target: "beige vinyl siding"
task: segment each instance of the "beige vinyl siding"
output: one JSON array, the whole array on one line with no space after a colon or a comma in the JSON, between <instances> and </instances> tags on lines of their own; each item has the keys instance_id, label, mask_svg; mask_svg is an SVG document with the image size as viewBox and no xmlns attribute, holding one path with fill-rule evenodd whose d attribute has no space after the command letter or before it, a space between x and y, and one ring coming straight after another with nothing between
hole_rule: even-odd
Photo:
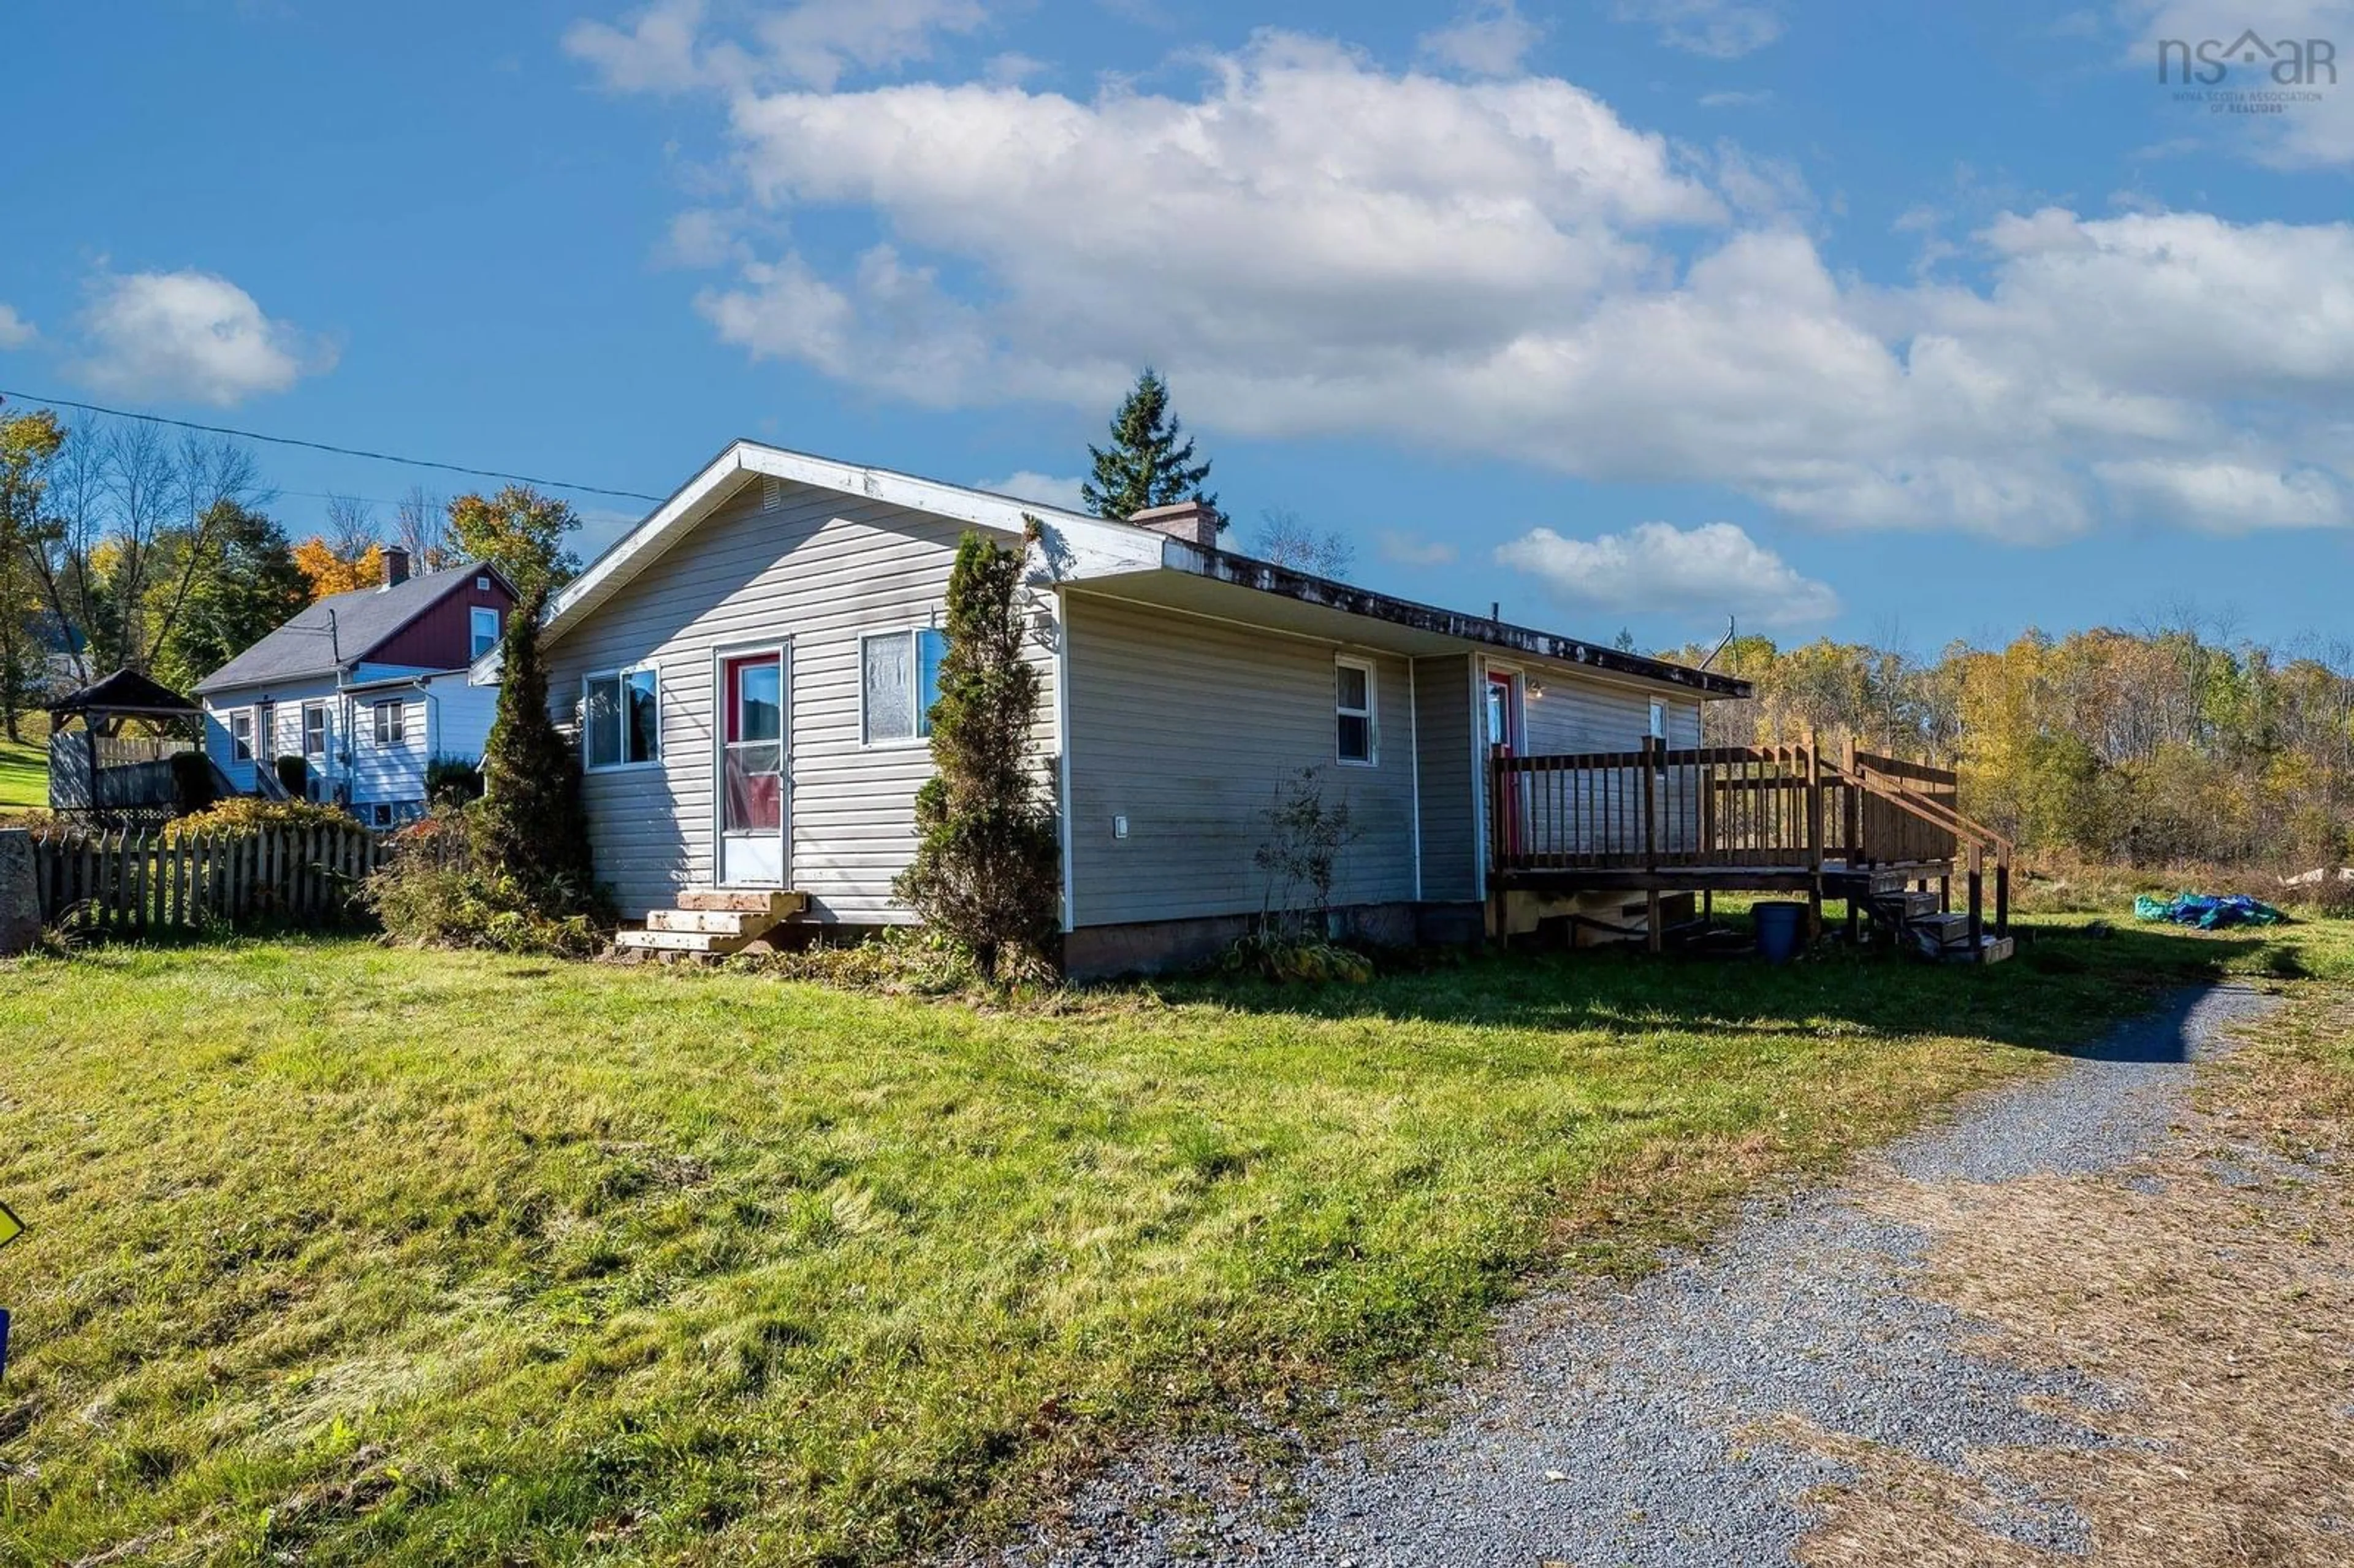
<instances>
[{"instance_id":1,"label":"beige vinyl siding","mask_svg":"<svg viewBox=\"0 0 2354 1568\"><path fill-rule=\"evenodd\" d=\"M1523 729L1527 754L1634 751L1649 733L1649 704L1656 699L1665 703L1666 744L1671 747L1691 747L1699 745L1699 711L1696 700L1669 696L1657 697L1643 690L1613 685L1573 673L1561 666L1532 665L1523 672Z\"/></svg>"},{"instance_id":2,"label":"beige vinyl siding","mask_svg":"<svg viewBox=\"0 0 2354 1568\"><path fill-rule=\"evenodd\" d=\"M662 763L654 768L584 774L597 871L630 917L668 904L676 891L714 882L715 654L788 644L789 818L787 884L808 894L816 918L855 924L907 922L909 913L891 901L890 884L913 853L913 794L932 770L925 745L861 746L860 637L939 622L950 566L964 525L912 511L779 481L772 508L757 481L550 649L551 704L564 723L576 719L582 677L592 672L650 664L661 672ZM1043 598L1033 612L1044 618L1037 660L1045 678L1041 707L1041 751L1053 747L1052 600Z\"/></svg>"},{"instance_id":3,"label":"beige vinyl siding","mask_svg":"<svg viewBox=\"0 0 2354 1568\"><path fill-rule=\"evenodd\" d=\"M1414 673L1422 825L1422 892L1426 902L1469 901L1478 898L1478 814L1472 729L1474 709L1470 656L1459 654L1416 659Z\"/></svg>"},{"instance_id":4,"label":"beige vinyl siding","mask_svg":"<svg viewBox=\"0 0 2354 1568\"><path fill-rule=\"evenodd\" d=\"M1280 780L1308 766L1322 767L1327 802L1346 800L1359 837L1344 854L1334 898L1344 905L1414 898L1412 744L1406 664L1404 659L1076 594L1067 595L1074 923L1085 926L1252 913L1263 906L1266 878L1252 859L1269 834L1265 814ZM1377 766L1343 766L1335 761L1335 653L1364 658L1375 670ZM1115 818L1128 818L1129 837L1115 837Z\"/></svg>"}]
</instances>

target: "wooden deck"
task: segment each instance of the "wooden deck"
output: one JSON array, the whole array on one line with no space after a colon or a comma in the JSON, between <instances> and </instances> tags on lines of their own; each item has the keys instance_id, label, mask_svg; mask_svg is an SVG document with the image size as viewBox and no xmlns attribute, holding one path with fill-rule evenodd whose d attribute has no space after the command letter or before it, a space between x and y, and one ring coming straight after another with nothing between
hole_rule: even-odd
<instances>
[{"instance_id":1,"label":"wooden deck","mask_svg":"<svg viewBox=\"0 0 2354 1568\"><path fill-rule=\"evenodd\" d=\"M1827 895L1856 905L1935 884L1943 895L1957 875L1965 880L1972 945L1983 938L1988 873L1991 870L1994 934L2007 935L2011 844L1958 810L1956 778L1948 770L1843 747L1832 756L1815 744L1671 749L1652 741L1634 752L1492 757L1489 782L1489 885L1491 894L1628 891L1659 894L1730 892L1804 893L1817 915Z\"/></svg>"}]
</instances>

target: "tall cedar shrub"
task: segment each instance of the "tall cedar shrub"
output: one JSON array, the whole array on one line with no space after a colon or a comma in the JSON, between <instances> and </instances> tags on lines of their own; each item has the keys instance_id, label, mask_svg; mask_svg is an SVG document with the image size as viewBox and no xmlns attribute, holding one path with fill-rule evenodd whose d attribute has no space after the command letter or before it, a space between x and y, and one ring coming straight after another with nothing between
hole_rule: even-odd
<instances>
[{"instance_id":1,"label":"tall cedar shrub","mask_svg":"<svg viewBox=\"0 0 2354 1568\"><path fill-rule=\"evenodd\" d=\"M991 979L1051 967L1060 898L1060 859L1048 772L1034 766L1028 747L1040 701L1040 674L1023 656L1024 624L1019 599L1024 554L969 532L960 542L947 593L947 648L939 673L939 697L930 712L934 776L917 793L915 809L919 842L913 862L894 885L898 897L935 928L969 950L983 974ZM1038 523L1025 518L1033 538Z\"/></svg>"},{"instance_id":2,"label":"tall cedar shrub","mask_svg":"<svg viewBox=\"0 0 2354 1568\"><path fill-rule=\"evenodd\" d=\"M547 593L536 588L507 617L500 690L482 766L484 794L476 810L476 849L491 871L511 877L547 916L560 916L583 911L593 903L593 877L577 758L550 715L546 670L539 633Z\"/></svg>"}]
</instances>

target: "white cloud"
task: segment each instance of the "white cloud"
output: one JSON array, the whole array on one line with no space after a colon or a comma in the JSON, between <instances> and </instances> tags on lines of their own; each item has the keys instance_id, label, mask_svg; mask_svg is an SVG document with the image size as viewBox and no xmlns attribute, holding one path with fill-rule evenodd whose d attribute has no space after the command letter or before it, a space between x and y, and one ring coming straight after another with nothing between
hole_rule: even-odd
<instances>
[{"instance_id":1,"label":"white cloud","mask_svg":"<svg viewBox=\"0 0 2354 1568\"><path fill-rule=\"evenodd\" d=\"M694 208L675 214L654 256L657 264L690 270L704 270L751 260L751 253L738 234L737 215L708 208Z\"/></svg>"},{"instance_id":2,"label":"white cloud","mask_svg":"<svg viewBox=\"0 0 2354 1568\"><path fill-rule=\"evenodd\" d=\"M1542 36L1542 28L1521 15L1512 0L1482 0L1445 26L1423 35L1417 41L1417 52L1430 60L1475 76L1507 77L1520 72L1523 58Z\"/></svg>"},{"instance_id":3,"label":"white cloud","mask_svg":"<svg viewBox=\"0 0 2354 1568\"><path fill-rule=\"evenodd\" d=\"M1003 478L979 482L976 488L993 493L1005 495L1066 511L1082 513L1086 512L1081 478L1055 476L1023 469Z\"/></svg>"},{"instance_id":4,"label":"white cloud","mask_svg":"<svg viewBox=\"0 0 2354 1568\"><path fill-rule=\"evenodd\" d=\"M1384 530L1377 538L1377 552L1384 560L1403 566L1426 567L1450 564L1458 558L1457 546L1446 541L1429 539L1400 530Z\"/></svg>"},{"instance_id":5,"label":"white cloud","mask_svg":"<svg viewBox=\"0 0 2354 1568\"><path fill-rule=\"evenodd\" d=\"M763 81L788 80L829 91L852 70L890 69L929 58L936 33L974 33L989 20L980 0L809 0L764 14L751 24L751 44L705 37L705 0L656 0L618 26L599 21L577 22L563 37L567 51L595 68L609 88L620 91L677 92L705 86L744 90Z\"/></svg>"},{"instance_id":6,"label":"white cloud","mask_svg":"<svg viewBox=\"0 0 2354 1568\"><path fill-rule=\"evenodd\" d=\"M1766 5L1738 3L1734 0L1617 0L1617 16L1621 21L1650 24L1658 27L1659 41L1670 47L1714 58L1735 58L1769 45L1781 36L1784 25L1776 10Z\"/></svg>"},{"instance_id":7,"label":"white cloud","mask_svg":"<svg viewBox=\"0 0 2354 1568\"><path fill-rule=\"evenodd\" d=\"M81 380L101 391L133 397L170 397L226 407L261 394L286 390L303 376L325 373L335 362L334 348L264 314L252 296L224 277L191 270L99 276L81 320L88 348L74 368Z\"/></svg>"},{"instance_id":8,"label":"white cloud","mask_svg":"<svg viewBox=\"0 0 2354 1568\"><path fill-rule=\"evenodd\" d=\"M1623 534L1606 534L1589 540L1567 538L1549 528L1537 528L1495 550L1497 563L1529 573L1557 600L1575 608L1695 616L1731 613L1759 626L1787 627L1820 621L1838 613L1838 596L1827 584L1804 577L1734 524L1721 521L1685 530L1663 522L1646 522Z\"/></svg>"},{"instance_id":9,"label":"white cloud","mask_svg":"<svg viewBox=\"0 0 2354 1568\"><path fill-rule=\"evenodd\" d=\"M0 303L0 350L22 349L36 340L39 334L33 323L20 316L14 308L5 303Z\"/></svg>"},{"instance_id":10,"label":"white cloud","mask_svg":"<svg viewBox=\"0 0 2354 1568\"><path fill-rule=\"evenodd\" d=\"M2111 492L2144 513L2211 532L2241 533L2263 529L2340 526L2349 522L2348 488L2344 482L2314 467L2285 471L2270 466L2223 460L2177 461L2144 459L2096 464L2096 472Z\"/></svg>"},{"instance_id":11,"label":"white cloud","mask_svg":"<svg viewBox=\"0 0 2354 1568\"><path fill-rule=\"evenodd\" d=\"M1384 69L1333 44L1265 33L1239 54L1214 58L1192 95L1108 87L1087 101L1004 83L902 84L843 93L726 90L747 218L774 228L811 206L864 212L880 237L843 268L797 251L748 256L696 302L725 341L932 408L1040 400L1100 411L1148 362L1168 375L1189 420L1205 430L1257 437L1370 436L1532 461L1596 480L1716 483L1823 525L1958 528L2020 541L2066 537L2120 515L2182 519L2203 498L2219 509L2210 527L2337 517L2314 486L2354 472L2354 224L2232 224L2201 213L2010 212L1949 241L1929 208L1899 221L1924 235L1925 266L1967 244L1978 281L1877 285L1834 274L1805 229L1813 204L1798 169L1723 144L1707 155L1634 128L1590 93L1550 77L1470 81ZM2270 472L2277 495L2254 483L2158 483L2167 465Z\"/></svg>"},{"instance_id":12,"label":"white cloud","mask_svg":"<svg viewBox=\"0 0 2354 1568\"><path fill-rule=\"evenodd\" d=\"M1768 106L1776 101L1776 94L1771 90L1712 91L1701 96L1698 101L1701 107L1712 109L1736 109Z\"/></svg>"}]
</instances>

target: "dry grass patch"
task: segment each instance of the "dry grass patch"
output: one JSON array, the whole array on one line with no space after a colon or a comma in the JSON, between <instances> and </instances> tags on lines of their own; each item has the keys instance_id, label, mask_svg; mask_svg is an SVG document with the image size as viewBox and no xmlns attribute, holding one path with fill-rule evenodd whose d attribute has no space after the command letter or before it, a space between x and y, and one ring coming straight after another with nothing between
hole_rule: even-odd
<instances>
[{"instance_id":1,"label":"dry grass patch","mask_svg":"<svg viewBox=\"0 0 2354 1568\"><path fill-rule=\"evenodd\" d=\"M2075 1447L1975 1453L1959 1473L1907 1454L1789 1424L1776 1436L1853 1465L1859 1482L1817 1495L1822 1520L1800 1552L1807 1563L2031 1564L2079 1561L2011 1541L1984 1525L2022 1494L2070 1510L2084 1522L2092 1561L2126 1567L2253 1563L2335 1568L2354 1558L2354 1368L2344 1329L2354 1310L2354 1174L2341 1156L2354 1142L2354 1087L2342 1043L2354 1035L2354 1001L2337 991L2307 993L2253 1028L2263 1038L2211 1075L2208 1108L2157 1157L2115 1174L1977 1184L1888 1181L1862 1195L1865 1209L1930 1233L1928 1264L1915 1288L1985 1325L1973 1351L2024 1369L2079 1371L2118 1396L2110 1406L2053 1403L2054 1413L2106 1440Z\"/></svg>"}]
</instances>

